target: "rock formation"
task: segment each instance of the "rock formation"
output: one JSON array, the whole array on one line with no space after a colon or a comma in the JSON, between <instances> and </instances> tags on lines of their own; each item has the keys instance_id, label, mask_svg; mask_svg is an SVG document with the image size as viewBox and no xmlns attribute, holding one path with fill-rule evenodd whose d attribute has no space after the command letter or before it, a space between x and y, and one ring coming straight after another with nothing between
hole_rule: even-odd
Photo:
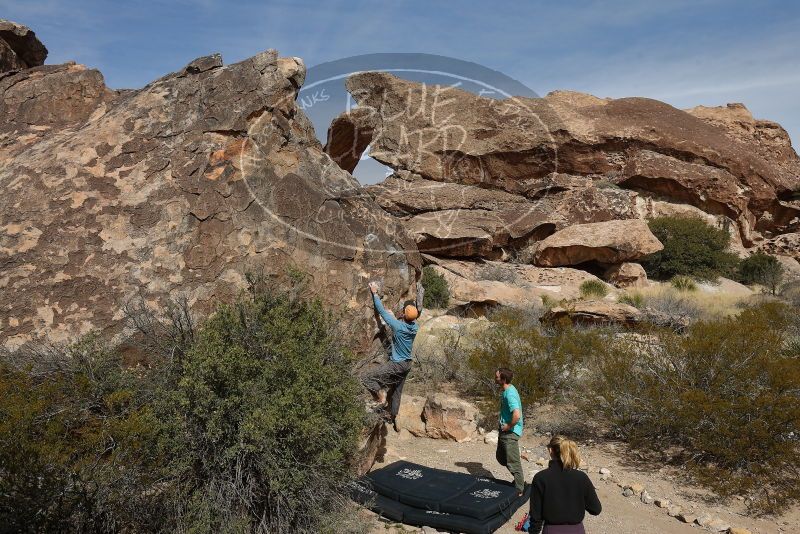
<instances>
[{"instance_id":1,"label":"rock formation","mask_svg":"<svg viewBox=\"0 0 800 534\"><path fill-rule=\"evenodd\" d=\"M40 338L68 342L89 331L121 333L124 303L140 296L155 307L174 297L185 296L194 310L205 314L218 302L230 299L246 285L246 271L281 277L294 267L312 276L311 288L331 307L349 311L344 319L352 328L354 341L370 344L376 327L366 285L369 280L382 279L388 303L411 296L421 265L416 249L395 220L359 191L357 181L323 153L309 122L293 101L306 73L301 59L280 57L272 49L235 65L224 66L219 55L203 57L137 91L108 90L99 72L74 64L34 67L0 75L0 185L5 193L0 201L0 343L9 349ZM20 55L26 64L38 56Z\"/></svg>"},{"instance_id":2,"label":"rock formation","mask_svg":"<svg viewBox=\"0 0 800 534\"><path fill-rule=\"evenodd\" d=\"M436 439L447 439L459 442L469 441L478 435L477 422L480 416L479 410L471 403L462 399L442 393L432 393L425 398L409 395L403 397L403 402L394 425L400 433L407 432L414 436Z\"/></svg>"},{"instance_id":3,"label":"rock formation","mask_svg":"<svg viewBox=\"0 0 800 534\"><path fill-rule=\"evenodd\" d=\"M248 270L278 277L297 267L312 276L311 288L329 305L345 311L356 341L371 343L375 326L365 282L380 278L390 305L409 297L423 260L448 279L452 293L451 313L482 312L496 305L526 306L535 297L574 298L581 282L600 276L620 287L646 283L640 266L630 263L660 247L641 219L666 214L690 214L729 229L741 255L758 248L779 255L785 264L797 265L800 229L800 162L781 126L756 119L741 105L683 111L654 100L640 98L604 99L572 92L554 92L544 98L485 99L452 87L429 86L374 72L353 74L346 84L359 106L333 120L324 149L316 140L310 122L294 102L306 72L301 60L270 51L226 67L219 55L203 57L137 91L107 89L100 72L77 64L42 65L48 52L29 28L0 20L0 183L5 193L0 201L0 345L13 348L40 338L65 342L94 329L121 334L124 303L138 297L155 306L182 295L202 314L243 288ZM396 170L385 182L363 189L350 174L368 145L371 156Z\"/></svg>"},{"instance_id":4,"label":"rock formation","mask_svg":"<svg viewBox=\"0 0 800 534\"><path fill-rule=\"evenodd\" d=\"M500 189L432 181L406 171L399 171L382 183L367 188L381 206L392 214L404 220L404 227L415 239L420 250L437 256L458 257L480 257L490 259L507 259L531 244L573 224L635 218L638 214L635 203L636 193L617 188L598 187L588 178L554 174L532 181L528 185L528 193L534 199Z\"/></svg>"},{"instance_id":5,"label":"rock formation","mask_svg":"<svg viewBox=\"0 0 800 534\"><path fill-rule=\"evenodd\" d=\"M503 286L474 274L493 262L533 263L539 267L570 266L588 269L621 287L647 283L641 266L628 263L661 248L641 219L670 215L699 217L731 233L733 249L743 256L758 247L781 255L781 262L797 263L798 247L791 237L800 229L800 162L785 131L776 123L754 119L742 104L684 111L654 100L643 98L602 99L579 93L558 91L541 98L486 99L453 87L432 86L403 80L387 73L369 72L351 75L346 86L359 105L336 118L328 132L327 153L350 172L368 145L370 156L396 170L382 183L366 188L383 208L400 219L426 257L455 285L455 294L479 306L495 301L518 301L530 288ZM447 258L459 260L464 277L445 267Z\"/></svg>"},{"instance_id":6,"label":"rock formation","mask_svg":"<svg viewBox=\"0 0 800 534\"><path fill-rule=\"evenodd\" d=\"M603 279L617 287L623 288L638 287L646 286L648 281L646 273L644 269L640 264L627 262L619 264L611 265L603 275Z\"/></svg>"},{"instance_id":7,"label":"rock formation","mask_svg":"<svg viewBox=\"0 0 800 534\"><path fill-rule=\"evenodd\" d=\"M468 316L482 316L494 307L501 306L523 308L538 305L543 297L555 300L578 298L580 284L588 280L599 280L593 275L580 269L564 268L546 268L529 265L490 261L477 262L439 258L427 255L423 258L433 266L434 270L446 279L450 292L450 312Z\"/></svg>"},{"instance_id":8,"label":"rock formation","mask_svg":"<svg viewBox=\"0 0 800 534\"><path fill-rule=\"evenodd\" d=\"M642 98L603 99L572 92L554 92L543 98L486 99L451 87L428 86L403 80L386 73L373 72L351 75L346 84L359 105L358 112L337 118L338 128L330 130L327 150L335 160L350 157L369 142L370 156L399 171L406 171L426 180L476 186L519 195L536 204L543 197L539 182L554 173L591 179L595 185L619 186L639 194L630 194L626 218L636 217L637 198L653 198L692 206L734 222L743 242L749 246L766 237L795 230L800 224L800 205L792 196L799 186L800 160L792 150L784 131L772 123L755 121L739 108L719 112L697 109L687 112L654 100ZM594 213L583 213L586 222L595 222ZM345 139L349 131L359 134ZM564 192L550 189L558 196Z\"/></svg>"},{"instance_id":9,"label":"rock formation","mask_svg":"<svg viewBox=\"0 0 800 534\"><path fill-rule=\"evenodd\" d=\"M47 49L38 39L30 28L4 19L0 19L0 73L15 70L20 70L43 65L48 53Z\"/></svg>"},{"instance_id":10,"label":"rock formation","mask_svg":"<svg viewBox=\"0 0 800 534\"><path fill-rule=\"evenodd\" d=\"M538 242L534 246L533 260L535 264L548 267L577 265L589 262L594 262L609 265L636 260L663 249L663 245L652 233L645 221L638 219L632 220L619 220L573 225L561 230Z\"/></svg>"},{"instance_id":11,"label":"rock formation","mask_svg":"<svg viewBox=\"0 0 800 534\"><path fill-rule=\"evenodd\" d=\"M555 322L566 320L576 324L584 324L593 325L612 324L635 325L643 320L643 314L636 308L630 305L616 302L596 301L579 301L566 306L554 307L546 313L542 320L546 322Z\"/></svg>"}]
</instances>

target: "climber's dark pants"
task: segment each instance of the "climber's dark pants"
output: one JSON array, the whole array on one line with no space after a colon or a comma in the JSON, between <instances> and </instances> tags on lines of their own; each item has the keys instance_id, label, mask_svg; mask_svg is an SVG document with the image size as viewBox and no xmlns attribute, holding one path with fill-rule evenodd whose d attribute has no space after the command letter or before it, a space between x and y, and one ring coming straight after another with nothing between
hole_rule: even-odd
<instances>
[{"instance_id":1,"label":"climber's dark pants","mask_svg":"<svg viewBox=\"0 0 800 534\"><path fill-rule=\"evenodd\" d=\"M373 394L377 394L380 389L386 389L389 401L389 410L392 417L395 417L398 413L404 384L412 364L411 360L396 362L390 360L371 371L362 377L362 382L367 389Z\"/></svg>"}]
</instances>

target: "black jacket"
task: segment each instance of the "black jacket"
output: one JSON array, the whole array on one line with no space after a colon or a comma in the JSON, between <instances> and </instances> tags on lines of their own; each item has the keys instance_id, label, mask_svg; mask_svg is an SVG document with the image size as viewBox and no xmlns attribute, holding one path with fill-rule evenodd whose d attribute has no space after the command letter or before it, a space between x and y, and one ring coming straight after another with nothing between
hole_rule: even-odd
<instances>
[{"instance_id":1,"label":"black jacket","mask_svg":"<svg viewBox=\"0 0 800 534\"><path fill-rule=\"evenodd\" d=\"M551 460L547 469L538 472L533 479L530 510L531 532L538 534L545 524L577 524L582 522L586 511L593 515L598 515L601 511L601 504L598 498L594 487L586 473L576 469L563 469L561 462L557 460Z\"/></svg>"}]
</instances>

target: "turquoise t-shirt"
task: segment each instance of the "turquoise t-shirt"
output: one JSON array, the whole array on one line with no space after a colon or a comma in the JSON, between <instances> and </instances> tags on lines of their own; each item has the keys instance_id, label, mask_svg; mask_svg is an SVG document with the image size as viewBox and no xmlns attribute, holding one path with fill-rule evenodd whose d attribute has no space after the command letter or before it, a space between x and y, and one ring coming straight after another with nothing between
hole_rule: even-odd
<instances>
[{"instance_id":1,"label":"turquoise t-shirt","mask_svg":"<svg viewBox=\"0 0 800 534\"><path fill-rule=\"evenodd\" d=\"M516 424L512 427L512 432L521 437L523 432L523 422L521 398L515 386L511 385L504 390L501 396L500 411L500 423L501 427L511 422L513 411L517 408L520 412L520 417Z\"/></svg>"}]
</instances>

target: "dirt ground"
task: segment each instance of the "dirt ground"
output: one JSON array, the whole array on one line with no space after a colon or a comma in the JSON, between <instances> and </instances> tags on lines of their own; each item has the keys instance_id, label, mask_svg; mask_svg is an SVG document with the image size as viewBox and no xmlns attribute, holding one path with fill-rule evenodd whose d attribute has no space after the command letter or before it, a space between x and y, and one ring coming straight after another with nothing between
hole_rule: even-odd
<instances>
[{"instance_id":1,"label":"dirt ground","mask_svg":"<svg viewBox=\"0 0 800 534\"><path fill-rule=\"evenodd\" d=\"M777 534L800 533L800 511L795 510L779 518L756 519L745 515L744 503L736 501L723 503L709 502L708 495L700 490L675 483L675 476L665 469L655 470L633 465L620 459L625 455L614 444L592 445L583 444L581 450L588 473L596 488L604 510L598 517L586 516L585 525L588 534L677 534L706 531L695 525L688 525L668 515L666 510L642 503L638 497L624 497L620 486L611 480L601 480L598 472L601 467L610 468L612 477L621 482L642 484L653 498L665 498L696 515L709 514L735 527L745 527L755 534ZM492 476L508 480L512 478L506 469L496 463L494 446L480 439L464 443L413 437L409 435L397 434L390 430L383 462L375 463L374 470L401 459L433 467ZM531 459L523 464L528 481L541 467L536 461L547 456L545 445L548 438L525 435L521 440L521 447ZM381 523L372 515L373 533L416 532L422 530L414 527ZM507 534L514 532L514 526L528 509L523 506L498 533Z\"/></svg>"}]
</instances>

